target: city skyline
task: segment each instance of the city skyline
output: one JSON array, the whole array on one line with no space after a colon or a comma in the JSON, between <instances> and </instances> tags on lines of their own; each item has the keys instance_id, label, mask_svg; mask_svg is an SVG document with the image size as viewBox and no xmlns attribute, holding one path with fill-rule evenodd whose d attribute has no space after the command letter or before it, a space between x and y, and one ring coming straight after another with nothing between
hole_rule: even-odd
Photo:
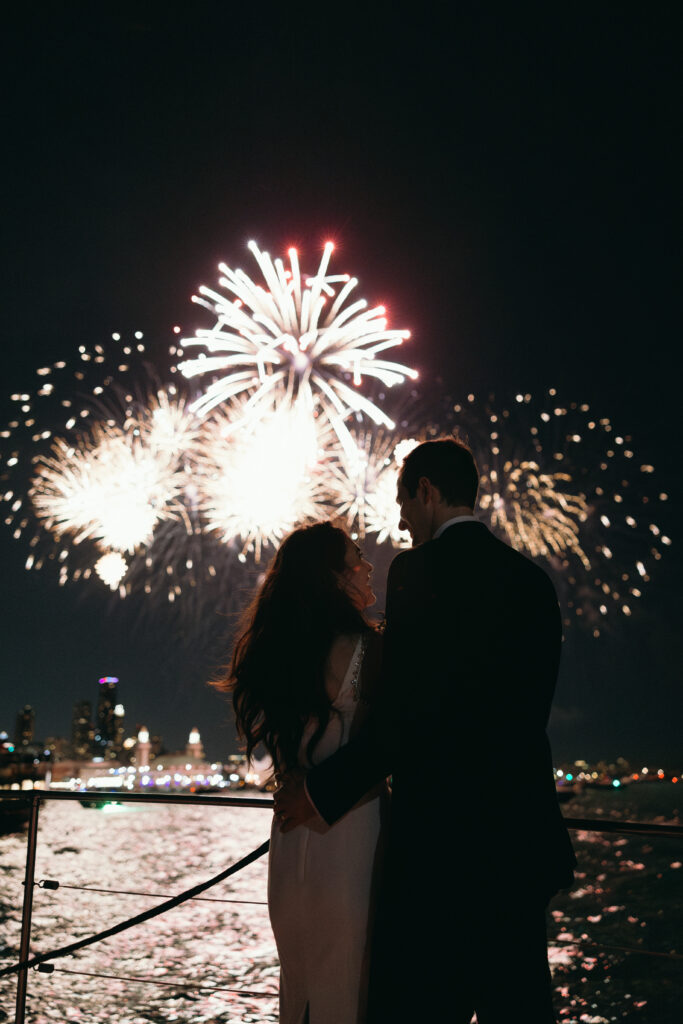
<instances>
[{"instance_id":1,"label":"city skyline","mask_svg":"<svg viewBox=\"0 0 683 1024\"><path fill-rule=\"evenodd\" d=\"M6 753L20 755L24 749L44 748L42 754L52 753L54 758L101 762L129 760L132 748L145 744L155 757L168 752L161 735L150 731L144 723L136 721L134 726L128 725L128 736L125 735L125 708L119 700L118 677L103 677L98 680L97 703L87 699L76 700L71 710L71 728L69 736L51 732L36 733L36 708L27 704L17 712L13 734L0 726L0 736ZM203 745L200 732L196 725L188 729L185 749L197 758L203 757Z\"/></svg>"},{"instance_id":2,"label":"city skyline","mask_svg":"<svg viewBox=\"0 0 683 1024\"><path fill-rule=\"evenodd\" d=\"M617 766L623 762L625 771L631 772L633 766L645 761L644 767L638 770L644 775L668 772L683 776L683 762L680 751L658 758L655 753L647 759L625 752L606 751L603 756L594 756L586 760L579 751L554 758L555 766L575 765L580 769L596 765ZM33 733L27 742L29 746L44 746L48 742L61 741L62 747L57 753L58 758L100 762L106 766L107 758L98 752L92 718L87 723L90 740L85 749L78 751L75 740L75 726L78 711L85 706L92 708L91 701L77 701L72 708L72 730L70 736L48 733L37 736ZM128 761L132 750L142 741L150 746L154 759L162 759L170 753L179 751L183 746L182 742L167 743L163 735L148 727L146 722L136 721L135 726L121 731L122 743L112 760ZM20 719L30 713L32 726L35 722L36 709L26 704L18 713L11 753L22 753L17 737ZM235 737L235 746L232 750L218 752L211 750L206 753L207 760L227 761L242 753L241 745ZM205 747L203 738L205 734L201 726L196 724L186 729L185 750L195 743ZM12 735L0 724L0 741L7 743ZM558 771L559 778L564 773ZM680 781L677 776L674 781Z\"/></svg>"},{"instance_id":3,"label":"city skyline","mask_svg":"<svg viewBox=\"0 0 683 1024\"><path fill-rule=\"evenodd\" d=\"M99 750L94 726L91 720L86 723L77 717L85 707L92 709L91 701L78 701L73 708L71 742L60 736L48 736L47 740L64 741L63 749L52 752L55 760L78 761L102 764L102 770L106 770L108 762L133 763L154 766L155 761L167 761L169 756L191 757L196 761L214 761L204 749L201 731L195 724L188 730L183 752L165 744L160 734L151 735L147 725L138 722L116 751L116 757L105 757ZM633 772L639 761L622 755L607 756L588 761L578 755L554 760L556 779L560 782L590 782L598 779L598 769L610 773L615 777L626 775L629 781L656 779L665 779L667 772L675 784L683 780L683 762L680 756L669 763L657 758ZM6 754L21 754L22 744L30 748L44 746L44 741L34 735L35 709L28 704L18 712L13 745L9 739L8 732L0 727L0 741ZM91 742L80 757L77 748L78 729L87 723ZM244 756L240 750L223 755L225 764ZM261 768L268 758L262 759L255 755L254 762L261 762ZM123 739L123 728L120 733Z\"/></svg>"}]
</instances>

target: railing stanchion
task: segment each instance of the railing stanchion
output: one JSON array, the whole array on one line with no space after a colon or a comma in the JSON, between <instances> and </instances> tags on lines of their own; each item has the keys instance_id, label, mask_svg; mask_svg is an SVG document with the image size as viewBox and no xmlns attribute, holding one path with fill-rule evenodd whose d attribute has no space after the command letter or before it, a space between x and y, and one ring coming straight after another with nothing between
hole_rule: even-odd
<instances>
[{"instance_id":1,"label":"railing stanchion","mask_svg":"<svg viewBox=\"0 0 683 1024\"><path fill-rule=\"evenodd\" d=\"M29 824L22 915L22 922L19 961L23 963L29 958L34 883L40 797L37 791L33 790L31 796L31 812ZM28 967L18 971L15 1024L24 1024L27 990Z\"/></svg>"}]
</instances>

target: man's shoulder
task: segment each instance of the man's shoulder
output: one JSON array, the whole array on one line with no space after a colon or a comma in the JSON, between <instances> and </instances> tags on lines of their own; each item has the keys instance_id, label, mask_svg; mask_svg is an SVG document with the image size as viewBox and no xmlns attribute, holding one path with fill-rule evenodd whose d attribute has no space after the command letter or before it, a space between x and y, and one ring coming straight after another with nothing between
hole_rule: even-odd
<instances>
[{"instance_id":1,"label":"man's shoulder","mask_svg":"<svg viewBox=\"0 0 683 1024\"><path fill-rule=\"evenodd\" d=\"M440 549L441 539L424 546L433 549L424 553L430 561L434 559L441 563L448 564L450 559L457 558L460 565L466 563L474 570L488 571L515 578L535 590L555 594L555 589L549 574L526 554L513 547L506 541L497 536L483 523L473 521L472 524L456 525L446 531L443 536L444 544Z\"/></svg>"},{"instance_id":2,"label":"man's shoulder","mask_svg":"<svg viewBox=\"0 0 683 1024\"><path fill-rule=\"evenodd\" d=\"M403 576L421 572L431 559L430 549L434 547L435 541L431 541L417 546L399 551L394 557L390 566L390 572L395 575Z\"/></svg>"},{"instance_id":3,"label":"man's shoulder","mask_svg":"<svg viewBox=\"0 0 683 1024\"><path fill-rule=\"evenodd\" d=\"M401 593L406 596L410 595L414 598L423 593L430 585L430 581L433 574L431 558L428 549L433 546L433 541L414 548L406 549L398 553L391 562L387 582L387 589L395 596Z\"/></svg>"},{"instance_id":4,"label":"man's shoulder","mask_svg":"<svg viewBox=\"0 0 683 1024\"><path fill-rule=\"evenodd\" d=\"M546 591L550 594L555 594L555 588L550 576L539 564L531 559L529 555L514 548L508 543L490 534L493 541L494 558L507 565L509 571L521 580L525 581L527 585L538 591Z\"/></svg>"},{"instance_id":5,"label":"man's shoulder","mask_svg":"<svg viewBox=\"0 0 683 1024\"><path fill-rule=\"evenodd\" d=\"M399 551L392 560L389 569L389 579L401 579L410 574L411 570L415 563L415 555L418 549L416 548Z\"/></svg>"},{"instance_id":6,"label":"man's shoulder","mask_svg":"<svg viewBox=\"0 0 683 1024\"><path fill-rule=\"evenodd\" d=\"M461 568L497 571L518 578L537 590L546 590L554 594L555 589L549 574L532 559L495 535L484 523L475 521L465 524L457 524L446 530L441 537L412 548L402 550L393 559L390 568L390 576L398 583L444 575L452 571L454 562Z\"/></svg>"},{"instance_id":7,"label":"man's shoulder","mask_svg":"<svg viewBox=\"0 0 683 1024\"><path fill-rule=\"evenodd\" d=\"M484 524L473 520L472 523L456 524L449 528L441 535L417 546L400 551L393 559L390 568L390 574L398 579L429 576L451 566L454 559L459 560L464 548L476 561L480 558L481 542L492 535Z\"/></svg>"}]
</instances>

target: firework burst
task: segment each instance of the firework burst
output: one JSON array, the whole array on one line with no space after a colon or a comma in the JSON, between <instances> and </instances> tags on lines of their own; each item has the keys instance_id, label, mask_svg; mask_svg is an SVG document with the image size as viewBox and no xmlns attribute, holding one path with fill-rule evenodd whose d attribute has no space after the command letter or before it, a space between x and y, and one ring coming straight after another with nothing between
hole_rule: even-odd
<instances>
[{"instance_id":1,"label":"firework burst","mask_svg":"<svg viewBox=\"0 0 683 1024\"><path fill-rule=\"evenodd\" d=\"M397 547L410 545L410 536L399 528L400 515L396 497L400 464L407 451L405 446L416 442L401 442L393 435L381 429L352 431L353 449L348 446L340 450L338 461L331 467L330 487L337 515L345 522L353 537L365 538L372 534L377 544L382 544L387 540Z\"/></svg>"},{"instance_id":2,"label":"firework burst","mask_svg":"<svg viewBox=\"0 0 683 1024\"><path fill-rule=\"evenodd\" d=\"M490 468L481 474L479 506L487 516L494 531L503 534L506 540L514 546L523 548L532 557L550 559L570 554L578 559L585 569L590 569L590 563L581 545L581 526L588 517L589 508L584 495L571 493L572 476L565 472L543 472L537 462L526 460L506 460L501 470Z\"/></svg>"},{"instance_id":3,"label":"firework burst","mask_svg":"<svg viewBox=\"0 0 683 1024\"><path fill-rule=\"evenodd\" d=\"M118 552L110 551L100 557L95 564L95 571L98 576L110 589L114 591L118 589L128 569L128 564L123 556Z\"/></svg>"},{"instance_id":4,"label":"firework burst","mask_svg":"<svg viewBox=\"0 0 683 1024\"><path fill-rule=\"evenodd\" d=\"M667 495L656 492L653 466L637 461L630 436L618 434L608 419L595 417L586 404L562 403L553 389L537 400L524 393L502 408L493 398L448 404L435 417L415 390L398 400L390 417L386 390L411 372L376 358L378 351L397 343L403 332L388 332L378 309L361 314L359 303L344 305L356 281L329 275L327 248L315 277L303 282L294 253L290 269L255 250L268 288L259 287L240 271L225 271L234 301L206 291L203 301L217 316L217 325L194 341L216 354L182 366L188 376L209 372L222 374L196 402L177 385L160 386L141 362L143 343L117 344L112 357L99 345L79 350L76 366L61 362L39 369L35 391L12 396L17 411L0 435L0 473L6 525L29 542L28 569L52 562L59 569L59 581L97 579L122 597L138 593L191 612L199 625L240 606L264 552L300 523L338 517L382 559L409 539L398 529L397 476L403 458L413 444L450 432L463 436L473 448L481 471L480 515L505 541L546 564L556 580L568 621L581 622L598 636L614 613L631 616L655 567L671 542L657 522L657 510ZM354 389L353 376L372 378L364 396Z\"/></svg>"},{"instance_id":5,"label":"firework burst","mask_svg":"<svg viewBox=\"0 0 683 1024\"><path fill-rule=\"evenodd\" d=\"M75 362L60 361L37 370L38 386L31 392L12 396L18 411L2 432L1 476L7 488L1 496L10 510L4 521L13 527L15 539L28 535L30 551L25 567L38 569L50 561L58 565L60 584L70 579L89 579L94 574L123 596L127 591L122 582L138 551L149 543L155 529L170 517L183 518L184 452L192 443L200 423L173 386L154 386L141 357L145 350L139 331L133 344L122 344L116 335L113 357L101 345L80 347ZM126 377L133 370L136 386L126 390Z\"/></svg>"},{"instance_id":6,"label":"firework burst","mask_svg":"<svg viewBox=\"0 0 683 1024\"><path fill-rule=\"evenodd\" d=\"M307 403L307 396L291 397L274 392L269 409L262 404L259 416L245 416L242 402L233 402L207 420L200 436L194 476L198 490L198 501L207 532L214 533L225 543L240 539L243 555L250 551L259 562L263 545L275 545L296 525L327 517L331 512L328 494L329 453L324 447L324 424L319 424Z\"/></svg>"},{"instance_id":7,"label":"firework burst","mask_svg":"<svg viewBox=\"0 0 683 1024\"><path fill-rule=\"evenodd\" d=\"M137 428L124 430L106 425L96 425L91 433L73 444L58 437L53 443L50 456L38 456L36 471L29 493L37 518L45 528L61 539L66 534L72 535L75 544L91 538L100 548L130 553L150 540L156 523L173 514L181 486L177 457L170 450L145 445Z\"/></svg>"},{"instance_id":8,"label":"firework burst","mask_svg":"<svg viewBox=\"0 0 683 1024\"><path fill-rule=\"evenodd\" d=\"M594 416L586 403L563 403L552 388L538 401L529 394L518 394L509 406L498 407L493 396L480 402L473 395L449 408L443 419L472 447L481 472L480 507L491 528L509 543L533 557L545 560L563 595L566 623L581 621L597 638L605 627L611 612L631 616L655 565L671 542L653 520L657 506L668 497L652 488L654 467L637 462L630 436L617 434L608 418Z\"/></svg>"},{"instance_id":9,"label":"firework burst","mask_svg":"<svg viewBox=\"0 0 683 1024\"><path fill-rule=\"evenodd\" d=\"M284 387L328 419L343 446L351 453L354 446L346 422L351 414L360 413L392 430L395 425L385 411L358 390L364 377L378 380L388 387L418 376L415 370L399 363L379 358L383 352L398 345L410 334L404 330L388 330L384 306L368 309L364 298L347 303L358 281L348 275L329 275L328 266L333 247L328 241L315 276L302 279L296 249L289 249L290 270L279 257L273 260L253 242L249 243L267 287L257 284L244 272L219 264L222 276L219 282L227 296L202 286L193 300L208 309L216 318L215 326L183 341L184 347L199 346L207 350L197 357L180 362L179 369L187 377L221 374L192 406L201 415L241 394L249 394L243 409L245 416L254 411L258 417L262 401L271 401L273 390Z\"/></svg>"}]
</instances>

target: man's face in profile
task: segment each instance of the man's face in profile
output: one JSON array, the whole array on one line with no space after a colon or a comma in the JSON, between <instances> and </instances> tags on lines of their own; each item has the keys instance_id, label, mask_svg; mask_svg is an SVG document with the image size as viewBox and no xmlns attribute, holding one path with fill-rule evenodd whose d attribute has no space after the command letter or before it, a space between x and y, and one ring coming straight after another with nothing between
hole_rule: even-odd
<instances>
[{"instance_id":1,"label":"man's face in profile","mask_svg":"<svg viewBox=\"0 0 683 1024\"><path fill-rule=\"evenodd\" d=\"M431 537L431 520L427 506L420 496L420 489L419 484L415 497L412 498L399 477L397 492L397 502L399 506L400 516L399 529L410 531L413 547L428 541Z\"/></svg>"}]
</instances>

